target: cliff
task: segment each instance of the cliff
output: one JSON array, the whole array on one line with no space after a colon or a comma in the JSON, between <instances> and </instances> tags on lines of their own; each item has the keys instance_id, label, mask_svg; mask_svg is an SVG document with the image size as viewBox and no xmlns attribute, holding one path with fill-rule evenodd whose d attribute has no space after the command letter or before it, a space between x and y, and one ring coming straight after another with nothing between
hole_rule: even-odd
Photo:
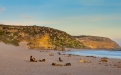
<instances>
[{"instance_id":1,"label":"cliff","mask_svg":"<svg viewBox=\"0 0 121 75\"><path fill-rule=\"evenodd\" d=\"M82 43L86 46L91 49L121 49L121 47L114 41L110 39L105 37L93 36L87 36L83 35L85 36L73 36L74 38Z\"/></svg>"},{"instance_id":2,"label":"cliff","mask_svg":"<svg viewBox=\"0 0 121 75\"><path fill-rule=\"evenodd\" d=\"M66 32L51 28L47 27L39 26L22 26L6 25L0 25L0 41L1 41L7 44L12 44L16 46L19 46L19 42L23 41L27 42L27 44L28 48L33 49L40 49L55 50L64 50L64 48L86 48L86 46L82 44L82 43L78 41L70 35L66 33Z\"/></svg>"},{"instance_id":3,"label":"cliff","mask_svg":"<svg viewBox=\"0 0 121 75\"><path fill-rule=\"evenodd\" d=\"M64 50L66 48L70 48L87 49L121 49L118 44L110 39L105 37L91 36L72 36L63 31L47 27L41 26L22 26L6 25L0 25L0 43L1 41L7 44L11 44L17 46L19 46L19 42L23 42L21 41L27 42L27 44L28 48L33 49L39 49L56 50Z\"/></svg>"}]
</instances>

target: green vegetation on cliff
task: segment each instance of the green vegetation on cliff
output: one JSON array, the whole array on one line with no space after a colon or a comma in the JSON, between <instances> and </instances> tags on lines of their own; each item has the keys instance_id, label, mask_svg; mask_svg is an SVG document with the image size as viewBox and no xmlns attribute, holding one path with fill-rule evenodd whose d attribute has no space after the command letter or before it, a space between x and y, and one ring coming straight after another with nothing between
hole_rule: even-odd
<instances>
[{"instance_id":1,"label":"green vegetation on cliff","mask_svg":"<svg viewBox=\"0 0 121 75\"><path fill-rule=\"evenodd\" d=\"M62 50L64 48L86 48L86 46L82 44L82 43L78 41L74 38L68 34L66 32L51 28L47 27L37 26L16 26L10 25L12 26L8 25L0 25L0 41L4 41L2 42L7 43L11 44L10 43L17 46L19 42L24 41L28 42L28 44L27 44L29 48L36 49L57 49Z\"/></svg>"},{"instance_id":2,"label":"green vegetation on cliff","mask_svg":"<svg viewBox=\"0 0 121 75\"><path fill-rule=\"evenodd\" d=\"M66 33L66 32L51 28L42 26L22 26L6 25L0 25L0 41L1 41L7 44L11 44L17 46L19 46L19 42L26 41L24 42L28 42L27 43L28 48L33 49L42 49L59 50L64 50L64 48L70 48L87 49L121 49L119 45L114 41L113 41L110 39L105 37L91 36L73 36L73 37L70 35Z\"/></svg>"}]
</instances>

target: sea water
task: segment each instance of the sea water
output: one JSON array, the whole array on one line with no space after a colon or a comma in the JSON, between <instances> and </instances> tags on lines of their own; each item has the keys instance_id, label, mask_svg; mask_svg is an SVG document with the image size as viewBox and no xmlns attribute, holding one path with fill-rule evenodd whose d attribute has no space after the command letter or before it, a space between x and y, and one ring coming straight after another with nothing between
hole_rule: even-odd
<instances>
[{"instance_id":1,"label":"sea water","mask_svg":"<svg viewBox=\"0 0 121 75\"><path fill-rule=\"evenodd\" d=\"M117 51L109 50L70 50L72 51L67 51L66 54L71 54L85 56L90 56L103 57L112 58L121 59L121 51Z\"/></svg>"}]
</instances>

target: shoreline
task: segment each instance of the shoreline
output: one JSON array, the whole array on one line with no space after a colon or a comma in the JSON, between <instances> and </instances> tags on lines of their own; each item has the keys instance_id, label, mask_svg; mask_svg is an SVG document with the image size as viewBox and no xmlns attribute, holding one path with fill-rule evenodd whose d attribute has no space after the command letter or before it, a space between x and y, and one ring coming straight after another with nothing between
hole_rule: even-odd
<instances>
[{"instance_id":1,"label":"shoreline","mask_svg":"<svg viewBox=\"0 0 121 75\"><path fill-rule=\"evenodd\" d=\"M78 55L78 56L94 56L95 57L103 58L103 57L112 58L112 59L121 59L120 53L121 51L119 51L117 52L117 51L111 51L111 50L110 51L109 50L70 50L70 51L66 51L65 54ZM116 53L117 55L115 55ZM119 52L119 53L118 53ZM117 53L118 53L118 54Z\"/></svg>"},{"instance_id":2,"label":"shoreline","mask_svg":"<svg viewBox=\"0 0 121 75\"><path fill-rule=\"evenodd\" d=\"M67 48L64 50L100 50L113 51L121 51L121 49L91 49L89 48L85 49L81 49L71 48Z\"/></svg>"}]
</instances>

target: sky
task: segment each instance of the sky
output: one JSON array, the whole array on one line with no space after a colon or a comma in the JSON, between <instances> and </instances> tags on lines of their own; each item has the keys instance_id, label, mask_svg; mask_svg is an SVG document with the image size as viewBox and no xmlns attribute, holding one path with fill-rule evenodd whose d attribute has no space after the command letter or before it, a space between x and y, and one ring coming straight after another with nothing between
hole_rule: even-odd
<instances>
[{"instance_id":1,"label":"sky","mask_svg":"<svg viewBox=\"0 0 121 75\"><path fill-rule=\"evenodd\" d=\"M66 32L70 34L71 35L86 35L99 36L106 37L110 38L115 41L121 46L121 0L0 0L0 24L17 25L31 25L44 26L53 28L61 30Z\"/></svg>"}]
</instances>

